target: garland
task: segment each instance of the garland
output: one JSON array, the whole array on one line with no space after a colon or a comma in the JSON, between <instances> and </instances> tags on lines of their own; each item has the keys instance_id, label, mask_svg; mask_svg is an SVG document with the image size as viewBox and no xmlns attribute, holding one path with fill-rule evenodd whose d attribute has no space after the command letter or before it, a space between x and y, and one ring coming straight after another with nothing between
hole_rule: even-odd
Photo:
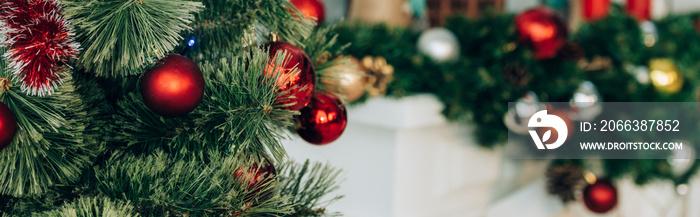
<instances>
[{"instance_id":1,"label":"garland","mask_svg":"<svg viewBox=\"0 0 700 217\"><path fill-rule=\"evenodd\" d=\"M700 54L700 36L695 26L699 14L674 15L654 22L657 29L653 42L645 37L637 20L624 14L620 6L614 6L606 18L582 25L576 32L570 35L567 43L553 59L535 60L532 49L519 43L513 15L489 15L476 20L459 17L448 18L444 27L454 33L459 40L461 53L458 61L442 63L436 63L418 51L416 43L420 33L407 29L351 22L344 23L336 28L340 44L351 43L346 52L356 57L371 56L383 56L395 69L395 80L389 86L387 95L400 97L416 93L433 93L444 103L443 116L452 121L467 121L476 124L475 135L480 146L492 148L505 142L509 132L502 119L508 110L508 102L513 102L531 91L537 94L542 102L568 102L579 85L585 81L590 81L597 86L603 101L616 102L692 102L698 99L697 85L700 81L695 72L700 71L700 63L696 59ZM630 159L626 160L603 160L602 166L606 175L612 178L630 176L640 185L655 179L670 180L677 184L686 183L699 167L698 160L685 175L679 177L671 174L669 162L664 159ZM662 91L647 82L640 81L635 76L635 70L658 58L671 59L681 71L684 81L682 89L672 93ZM557 160L553 164L573 164L585 166L586 162L578 160Z\"/></svg>"}]
</instances>

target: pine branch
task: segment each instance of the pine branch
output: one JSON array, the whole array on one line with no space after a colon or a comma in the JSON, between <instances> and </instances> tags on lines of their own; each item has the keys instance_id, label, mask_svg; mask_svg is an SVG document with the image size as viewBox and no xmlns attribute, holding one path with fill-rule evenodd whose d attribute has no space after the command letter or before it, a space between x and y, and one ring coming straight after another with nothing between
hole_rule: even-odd
<instances>
[{"instance_id":1,"label":"pine branch","mask_svg":"<svg viewBox=\"0 0 700 217\"><path fill-rule=\"evenodd\" d=\"M18 130L12 143L5 149L0 152L0 162L3 166L0 170L0 194L18 196L44 193L49 187L59 184L68 184L78 180L82 169L89 165L92 157L101 149L95 145L94 137L86 136L86 131L93 130L85 128L85 123L90 120L78 96L74 92L72 80L69 75L65 80L65 84L59 88L55 94L49 97L31 97L21 93L16 83L8 91L4 93L2 101L14 112L17 120ZM6 77L9 72L3 72Z\"/></svg>"},{"instance_id":2,"label":"pine branch","mask_svg":"<svg viewBox=\"0 0 700 217\"><path fill-rule=\"evenodd\" d=\"M35 213L31 216L65 217L136 217L140 215L135 212L135 207L128 202L117 201L107 198L87 197L83 197L74 202L66 204L59 208L52 210L39 213Z\"/></svg>"},{"instance_id":3,"label":"pine branch","mask_svg":"<svg viewBox=\"0 0 700 217\"><path fill-rule=\"evenodd\" d=\"M338 180L341 170L325 165L318 163L311 164L308 160L302 165L291 162L287 162L284 167L280 168L281 195L291 197L294 210L294 213L287 216L335 216L339 213L327 213L324 207L342 198L344 196L335 196L331 198L326 198L326 196L337 190L339 186Z\"/></svg>"},{"instance_id":4,"label":"pine branch","mask_svg":"<svg viewBox=\"0 0 700 217\"><path fill-rule=\"evenodd\" d=\"M97 185L96 189L107 197L134 202L137 212L147 216L193 215L260 216L273 215L277 213L289 213L291 209L290 204L286 203L286 199L272 194L277 184L270 177L258 182L257 186L250 189L262 189L256 192L248 189L247 182L236 179L234 175L238 169L251 167L254 163L250 158L226 156L222 153L214 152L193 156L189 159L177 159L173 156L160 152L145 156L138 156L122 152L114 155L108 160L105 166L96 168Z\"/></svg>"},{"instance_id":5,"label":"pine branch","mask_svg":"<svg viewBox=\"0 0 700 217\"><path fill-rule=\"evenodd\" d=\"M210 59L208 60L239 54L246 46L257 46L267 42L270 32L276 32L282 40L297 45L303 46L302 39L308 37L311 33L314 23L310 21L297 19L288 8L292 8L298 13L294 7L286 0L201 0L207 9L196 15L196 20L193 24L194 34L197 44L189 51L188 55L197 60Z\"/></svg>"},{"instance_id":6,"label":"pine branch","mask_svg":"<svg viewBox=\"0 0 700 217\"><path fill-rule=\"evenodd\" d=\"M174 49L182 39L181 32L192 29L188 25L195 19L193 14L201 10L203 6L198 2L179 0L122 0L112 1L90 0L66 1L65 15L73 18L72 22L77 29L76 39L84 47L78 65L82 71L91 72L101 77L119 77L129 75L140 74L146 66L163 57Z\"/></svg>"}]
</instances>

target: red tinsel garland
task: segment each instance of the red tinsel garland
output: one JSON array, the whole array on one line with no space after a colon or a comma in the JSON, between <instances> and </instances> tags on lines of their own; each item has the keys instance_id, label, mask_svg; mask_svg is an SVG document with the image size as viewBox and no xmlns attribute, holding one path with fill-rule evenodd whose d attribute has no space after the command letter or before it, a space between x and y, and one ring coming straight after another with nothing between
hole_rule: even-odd
<instances>
[{"instance_id":1,"label":"red tinsel garland","mask_svg":"<svg viewBox=\"0 0 700 217\"><path fill-rule=\"evenodd\" d=\"M5 54L14 75L14 80L18 79L21 84L21 89L31 95L37 95L41 96L52 93L56 87L62 83L62 67L69 58L76 58L79 50L79 44L73 40L73 34L72 29L61 13L61 7L58 0L4 0L0 5L0 31L4 32L5 41L4 46L9 49Z\"/></svg>"}]
</instances>

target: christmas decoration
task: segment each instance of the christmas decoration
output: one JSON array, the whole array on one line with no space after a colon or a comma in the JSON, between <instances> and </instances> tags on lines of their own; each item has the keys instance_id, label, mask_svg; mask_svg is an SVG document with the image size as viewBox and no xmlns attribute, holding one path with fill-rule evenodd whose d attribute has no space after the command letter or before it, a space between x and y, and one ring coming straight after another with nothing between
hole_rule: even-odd
<instances>
[{"instance_id":1,"label":"christmas decoration","mask_svg":"<svg viewBox=\"0 0 700 217\"><path fill-rule=\"evenodd\" d=\"M419 51L429 57L434 61L439 63L453 61L457 60L460 54L460 47L459 42L457 38L452 32L447 29L439 27L430 29L423 32L418 39L417 47Z\"/></svg>"},{"instance_id":2,"label":"christmas decoration","mask_svg":"<svg viewBox=\"0 0 700 217\"><path fill-rule=\"evenodd\" d=\"M609 69L612 67L612 62L610 58L607 58L599 56L595 56L592 60L588 61L590 60L584 58L580 59L578 63L579 67L585 70L586 71L601 71Z\"/></svg>"},{"instance_id":3,"label":"christmas decoration","mask_svg":"<svg viewBox=\"0 0 700 217\"><path fill-rule=\"evenodd\" d=\"M613 184L609 179L597 179L595 182L591 183L583 189L583 199L584 203L588 209L596 213L605 213L611 210L616 206L617 202L617 192L616 188Z\"/></svg>"},{"instance_id":4,"label":"christmas decoration","mask_svg":"<svg viewBox=\"0 0 700 217\"><path fill-rule=\"evenodd\" d=\"M366 70L362 65L358 59L350 56L346 57L340 57L332 61L335 62L342 62L347 60L350 63L344 64L339 64L325 69L333 76L330 78L323 78L322 82L328 86L337 86L340 90L329 89L330 92L339 95L344 95L346 100L349 102L355 101L363 96L365 92L364 86L367 83Z\"/></svg>"},{"instance_id":5,"label":"christmas decoration","mask_svg":"<svg viewBox=\"0 0 700 217\"><path fill-rule=\"evenodd\" d=\"M16 132L17 126L17 122L15 117L13 113L7 105L1 102L0 103L0 151L7 147L13 140Z\"/></svg>"},{"instance_id":6,"label":"christmas decoration","mask_svg":"<svg viewBox=\"0 0 700 217\"><path fill-rule=\"evenodd\" d=\"M62 9L59 1L49 0L37 0L33 1L21 0L8 0L0 3L0 25L4 34L5 39L0 41L5 41L4 46L10 49L5 54L13 73L19 80L21 84L21 89L31 95L43 96L51 93L63 82L62 78L65 74L63 66L69 59L76 58L79 50L79 44L73 40L73 31L66 20L62 15Z\"/></svg>"},{"instance_id":7,"label":"christmas decoration","mask_svg":"<svg viewBox=\"0 0 700 217\"><path fill-rule=\"evenodd\" d=\"M389 83L393 82L394 67L391 65L389 65L384 57L375 57L367 56L362 59L362 66L368 69L367 78L367 82L365 88L369 94L369 95L373 97L385 94L387 90Z\"/></svg>"},{"instance_id":8,"label":"christmas decoration","mask_svg":"<svg viewBox=\"0 0 700 217\"><path fill-rule=\"evenodd\" d=\"M583 0L583 10L584 8L583 16L586 21L590 22L595 21L599 19L601 19L607 16L610 6L611 5L610 0Z\"/></svg>"},{"instance_id":9,"label":"christmas decoration","mask_svg":"<svg viewBox=\"0 0 700 217\"><path fill-rule=\"evenodd\" d=\"M649 20L651 15L651 10L650 8L651 4L651 0L627 0L626 6L625 7L625 11L630 15L634 17L639 21L641 22Z\"/></svg>"},{"instance_id":10,"label":"christmas decoration","mask_svg":"<svg viewBox=\"0 0 700 217\"><path fill-rule=\"evenodd\" d=\"M677 68L671 59L654 59L650 60L649 64L650 76L652 84L658 91L669 94L676 93L681 90L683 86L684 80L683 76Z\"/></svg>"},{"instance_id":11,"label":"christmas decoration","mask_svg":"<svg viewBox=\"0 0 700 217\"><path fill-rule=\"evenodd\" d=\"M671 166L671 170L672 174L676 177L680 177L688 173L691 168L695 164L696 154L693 144L687 141L680 141L683 145L683 149L674 149L672 152L672 156L667 160L669 165Z\"/></svg>"},{"instance_id":12,"label":"christmas decoration","mask_svg":"<svg viewBox=\"0 0 700 217\"><path fill-rule=\"evenodd\" d=\"M318 25L322 24L325 20L325 8L322 0L290 0L290 4L291 3L303 14L305 19L311 19L315 20Z\"/></svg>"},{"instance_id":13,"label":"christmas decoration","mask_svg":"<svg viewBox=\"0 0 700 217\"><path fill-rule=\"evenodd\" d=\"M649 47L653 47L656 43L658 40L658 32L656 26L653 22L649 21L644 21L640 24L640 28L642 31L643 42L645 46Z\"/></svg>"},{"instance_id":14,"label":"christmas decoration","mask_svg":"<svg viewBox=\"0 0 700 217\"><path fill-rule=\"evenodd\" d=\"M183 56L176 54L171 54L159 61L156 66L146 71L141 78L140 82L141 94L146 105L154 112L164 117L176 117L185 115L195 109L201 100L203 96L205 85L202 73L196 64L191 60Z\"/></svg>"},{"instance_id":15,"label":"christmas decoration","mask_svg":"<svg viewBox=\"0 0 700 217\"><path fill-rule=\"evenodd\" d=\"M319 145L324 145L334 141L342 135L347 123L347 116L345 107L339 98L329 93L319 92L315 92L309 105L301 110L301 114L297 119L297 133L306 141L312 144Z\"/></svg>"},{"instance_id":16,"label":"christmas decoration","mask_svg":"<svg viewBox=\"0 0 700 217\"><path fill-rule=\"evenodd\" d=\"M553 165L548 168L546 172L546 176L548 181L547 185L547 189L549 193L559 196L561 200L565 203L575 200L575 196L574 192L583 182L583 174L579 165L563 164L561 165Z\"/></svg>"},{"instance_id":17,"label":"christmas decoration","mask_svg":"<svg viewBox=\"0 0 700 217\"><path fill-rule=\"evenodd\" d=\"M583 81L579 86L574 93L570 101L571 108L574 113L572 119L580 121L591 121L595 119L602 111L602 105L600 102L602 98L599 93L597 89L593 83L589 81Z\"/></svg>"},{"instance_id":18,"label":"christmas decoration","mask_svg":"<svg viewBox=\"0 0 700 217\"><path fill-rule=\"evenodd\" d=\"M530 46L534 49L534 58L539 60L543 59L547 59L555 57L560 48L564 46L566 42L568 34L566 23L563 17L547 7L539 7L527 10L519 14L515 18L515 24L518 31L520 42Z\"/></svg>"},{"instance_id":19,"label":"christmas decoration","mask_svg":"<svg viewBox=\"0 0 700 217\"><path fill-rule=\"evenodd\" d=\"M269 177L277 177L277 172L274 166L268 159L263 159L263 166L259 166L258 164L254 164L250 167L245 170L242 168L238 169L235 173L235 178L240 181L247 186L248 190L253 190L254 195L261 190L261 186L257 186L260 181L265 179Z\"/></svg>"},{"instance_id":20,"label":"christmas decoration","mask_svg":"<svg viewBox=\"0 0 700 217\"><path fill-rule=\"evenodd\" d=\"M535 93L530 91L531 92L526 93L522 98L518 99L513 107L510 107L504 117L504 123L507 128L511 131L515 133L523 135L527 135L529 129L528 124L529 118L537 112L545 108L545 106L540 103L539 99Z\"/></svg>"},{"instance_id":21,"label":"christmas decoration","mask_svg":"<svg viewBox=\"0 0 700 217\"><path fill-rule=\"evenodd\" d=\"M305 107L310 102L315 85L315 71L311 61L304 51L297 47L288 43L282 42L273 42L267 44L269 51L270 61L265 70L266 75L272 77L278 76L277 83L280 92L285 93L280 96L278 104L283 105L285 109L294 110L299 110ZM276 60L276 54L284 60L280 61ZM274 65L279 62L283 64L276 67Z\"/></svg>"}]
</instances>

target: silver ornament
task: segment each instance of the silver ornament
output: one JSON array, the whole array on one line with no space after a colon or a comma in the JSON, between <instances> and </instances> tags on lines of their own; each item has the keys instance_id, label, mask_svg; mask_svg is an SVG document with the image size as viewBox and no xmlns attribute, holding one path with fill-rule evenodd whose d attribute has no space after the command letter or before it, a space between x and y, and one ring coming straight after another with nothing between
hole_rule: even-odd
<instances>
[{"instance_id":1,"label":"silver ornament","mask_svg":"<svg viewBox=\"0 0 700 217\"><path fill-rule=\"evenodd\" d=\"M540 102L538 96L533 92L529 92L521 98L517 100L513 107L509 108L504 118L504 123L509 130L515 133L523 135L527 135L529 128L527 125L529 120L532 115L541 110L545 109L545 105Z\"/></svg>"},{"instance_id":2,"label":"silver ornament","mask_svg":"<svg viewBox=\"0 0 700 217\"><path fill-rule=\"evenodd\" d=\"M650 81L650 73L649 69L645 66L636 66L631 64L627 64L624 66L625 70L629 73L641 84L647 85Z\"/></svg>"},{"instance_id":3,"label":"silver ornament","mask_svg":"<svg viewBox=\"0 0 700 217\"><path fill-rule=\"evenodd\" d=\"M459 42L456 36L450 31L444 28L439 27L429 29L423 32L420 36L417 43L418 49L421 53L429 57L434 61L439 63L457 60L459 56L460 52L460 47Z\"/></svg>"},{"instance_id":4,"label":"silver ornament","mask_svg":"<svg viewBox=\"0 0 700 217\"><path fill-rule=\"evenodd\" d=\"M681 141L678 143L682 143L682 149L677 149L673 150L672 156L668 160L669 165L671 165L671 170L672 174L676 177L680 177L688 172L695 162L695 151L693 145L689 142L685 141Z\"/></svg>"},{"instance_id":5,"label":"silver ornament","mask_svg":"<svg viewBox=\"0 0 700 217\"><path fill-rule=\"evenodd\" d=\"M640 27L642 31L643 42L647 47L651 47L655 45L658 40L658 32L656 27L654 23L650 21L645 21L640 24Z\"/></svg>"},{"instance_id":6,"label":"silver ornament","mask_svg":"<svg viewBox=\"0 0 700 217\"><path fill-rule=\"evenodd\" d=\"M579 86L574 93L570 101L570 105L573 112L572 119L580 121L591 121L595 119L602 111L602 104L600 103L601 97L597 89L593 83L589 81L583 81Z\"/></svg>"}]
</instances>

